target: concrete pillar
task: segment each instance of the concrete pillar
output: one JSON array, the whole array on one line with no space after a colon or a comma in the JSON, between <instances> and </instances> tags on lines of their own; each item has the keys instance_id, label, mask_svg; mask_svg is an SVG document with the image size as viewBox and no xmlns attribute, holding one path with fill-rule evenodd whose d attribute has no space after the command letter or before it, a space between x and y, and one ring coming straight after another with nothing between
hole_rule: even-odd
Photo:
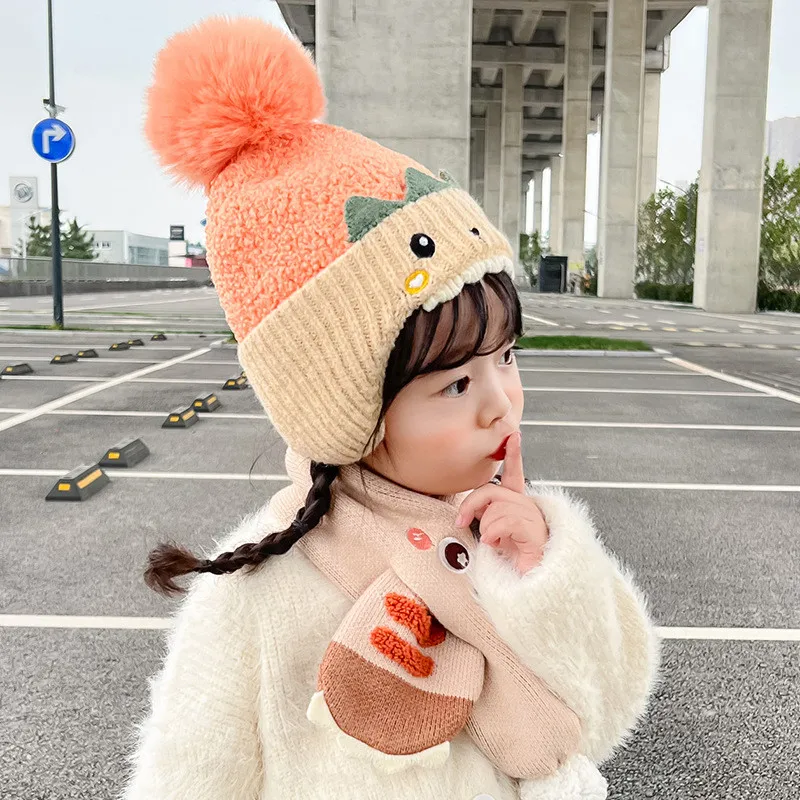
<instances>
[{"instance_id":1,"label":"concrete pillar","mask_svg":"<svg viewBox=\"0 0 800 800\"><path fill-rule=\"evenodd\" d=\"M473 133L470 154L470 192L475 199L481 204L483 204L484 198L484 179L485 157L485 129L476 129Z\"/></svg>"},{"instance_id":2,"label":"concrete pillar","mask_svg":"<svg viewBox=\"0 0 800 800\"><path fill-rule=\"evenodd\" d=\"M447 169L462 186L466 186L469 170L472 0L442 0L436 4L436 25L420 25L419 20L430 16L430 0L408 0L401 8L391 0L317 0L315 11L315 59L327 96L327 122L355 130L413 158L432 170Z\"/></svg>"},{"instance_id":3,"label":"concrete pillar","mask_svg":"<svg viewBox=\"0 0 800 800\"><path fill-rule=\"evenodd\" d=\"M639 171L639 186L638 207L647 202L657 189L657 167L659 136L661 72L646 72L644 78L644 86L640 144Z\"/></svg>"},{"instance_id":4,"label":"concrete pillar","mask_svg":"<svg viewBox=\"0 0 800 800\"><path fill-rule=\"evenodd\" d=\"M710 311L730 313L750 313L755 311L757 286L763 186L766 102L770 46L771 0L709 0L709 17L702 166L700 172L693 304Z\"/></svg>"},{"instance_id":5,"label":"concrete pillar","mask_svg":"<svg viewBox=\"0 0 800 800\"><path fill-rule=\"evenodd\" d=\"M485 129L484 201L484 209L491 222L496 226L500 226L501 163L502 139L502 130L501 126L502 110L501 105L497 103L489 103L487 107Z\"/></svg>"},{"instance_id":6,"label":"concrete pillar","mask_svg":"<svg viewBox=\"0 0 800 800\"><path fill-rule=\"evenodd\" d=\"M562 226L562 205L560 189L561 185L562 159L559 155L551 158L550 203L549 236L549 244L552 254L560 256L562 248L561 236Z\"/></svg>"},{"instance_id":7,"label":"concrete pillar","mask_svg":"<svg viewBox=\"0 0 800 800\"><path fill-rule=\"evenodd\" d=\"M605 81L602 139L601 210L598 293L600 297L629 298L633 296L635 279L639 141L646 21L645 3L640 0L609 0L608 9Z\"/></svg>"},{"instance_id":8,"label":"concrete pillar","mask_svg":"<svg viewBox=\"0 0 800 800\"><path fill-rule=\"evenodd\" d=\"M501 229L511 244L514 254L514 264L518 262L520 225L519 206L519 199L522 171L522 130L523 108L523 67L519 65L507 65L503 69L502 112L502 172Z\"/></svg>"},{"instance_id":9,"label":"concrete pillar","mask_svg":"<svg viewBox=\"0 0 800 800\"><path fill-rule=\"evenodd\" d=\"M564 161L562 172L562 250L568 259L568 268L571 272L584 273L584 244L587 144L589 123L593 34L593 13L591 3L574 3L569 6L567 13L564 97L563 135Z\"/></svg>"},{"instance_id":10,"label":"concrete pillar","mask_svg":"<svg viewBox=\"0 0 800 800\"><path fill-rule=\"evenodd\" d=\"M542 220L543 202L543 170L538 170L534 172L533 185L534 194L533 215L533 232L538 231L541 239L543 228Z\"/></svg>"},{"instance_id":11,"label":"concrete pillar","mask_svg":"<svg viewBox=\"0 0 800 800\"><path fill-rule=\"evenodd\" d=\"M519 221L519 233L528 233L527 215L528 199L528 195L530 184L530 178L523 175L523 179L520 194Z\"/></svg>"}]
</instances>

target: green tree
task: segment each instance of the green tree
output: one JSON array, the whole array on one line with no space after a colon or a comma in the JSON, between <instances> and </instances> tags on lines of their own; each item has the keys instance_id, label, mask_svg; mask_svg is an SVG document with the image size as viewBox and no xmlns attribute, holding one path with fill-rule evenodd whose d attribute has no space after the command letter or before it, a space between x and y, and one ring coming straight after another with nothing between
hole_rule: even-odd
<instances>
[{"instance_id":1,"label":"green tree","mask_svg":"<svg viewBox=\"0 0 800 800\"><path fill-rule=\"evenodd\" d=\"M779 160L771 172L769 158L765 163L759 267L759 281L767 290L800 290L800 167L790 171L783 159Z\"/></svg>"},{"instance_id":2,"label":"green tree","mask_svg":"<svg viewBox=\"0 0 800 800\"><path fill-rule=\"evenodd\" d=\"M38 224L33 216L29 219L26 233L27 237L26 250L28 256L36 257L39 256L50 256L51 252L51 229L50 225L46 225ZM23 249L22 244L23 244L21 239L18 246L20 254Z\"/></svg>"},{"instance_id":3,"label":"green tree","mask_svg":"<svg viewBox=\"0 0 800 800\"><path fill-rule=\"evenodd\" d=\"M640 209L638 223L637 262L637 280L672 284L679 283L684 284L692 282L695 247L698 182L694 182L685 194L680 195L669 189L663 189L655 193Z\"/></svg>"},{"instance_id":4,"label":"green tree","mask_svg":"<svg viewBox=\"0 0 800 800\"><path fill-rule=\"evenodd\" d=\"M95 259L94 244L94 236L77 223L77 220L73 219L67 223L62 223L60 233L62 257L72 259L91 260ZM51 233L51 226L47 224L38 224L32 216L28 221L26 251L28 256L50 257L52 252Z\"/></svg>"},{"instance_id":5,"label":"green tree","mask_svg":"<svg viewBox=\"0 0 800 800\"><path fill-rule=\"evenodd\" d=\"M531 287L536 286L538 279L538 266L542 251L539 232L537 231L531 234L520 233L520 253L519 257L525 274Z\"/></svg>"}]
</instances>

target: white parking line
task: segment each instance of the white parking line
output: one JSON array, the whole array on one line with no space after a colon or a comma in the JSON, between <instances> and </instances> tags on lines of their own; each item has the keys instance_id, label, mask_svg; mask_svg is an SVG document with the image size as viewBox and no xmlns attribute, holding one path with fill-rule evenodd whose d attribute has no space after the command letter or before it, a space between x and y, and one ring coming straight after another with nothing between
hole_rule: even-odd
<instances>
[{"instance_id":1,"label":"white parking line","mask_svg":"<svg viewBox=\"0 0 800 800\"><path fill-rule=\"evenodd\" d=\"M667 627L655 628L662 639L683 640L710 640L733 641L800 641L800 629L749 628Z\"/></svg>"},{"instance_id":2,"label":"white parking line","mask_svg":"<svg viewBox=\"0 0 800 800\"><path fill-rule=\"evenodd\" d=\"M83 382L96 383L107 381L109 378L99 377L75 376L53 376L25 375L23 376L3 376L2 380L19 381ZM128 382L135 383L192 385L201 386L218 385L224 378L205 378L199 377L195 379L144 378L132 379L127 379ZM183 356L178 359L174 359L164 362L158 362L157 367L170 366L180 362ZM144 374L140 369L139 373Z\"/></svg>"},{"instance_id":3,"label":"white parking line","mask_svg":"<svg viewBox=\"0 0 800 800\"><path fill-rule=\"evenodd\" d=\"M696 373L687 371L675 370L637 370L615 369L581 369L559 368L546 368L518 367L519 372L557 373L576 374L604 374L627 375L666 375L682 377L698 377Z\"/></svg>"},{"instance_id":4,"label":"white parking line","mask_svg":"<svg viewBox=\"0 0 800 800\"><path fill-rule=\"evenodd\" d=\"M102 616L36 615L0 615L0 627L13 628L81 629L126 630L166 630L172 628L175 623L174 617L126 617ZM800 629L762 628L663 627L658 626L655 631L661 639L670 640L760 641L800 641Z\"/></svg>"},{"instance_id":5,"label":"white parking line","mask_svg":"<svg viewBox=\"0 0 800 800\"><path fill-rule=\"evenodd\" d=\"M571 393L608 394L630 394L653 395L736 397L746 396L756 398L765 396L756 392L726 392L691 390L662 390L640 389L597 388L575 387L523 387L523 391L528 392Z\"/></svg>"},{"instance_id":6,"label":"white parking line","mask_svg":"<svg viewBox=\"0 0 800 800\"><path fill-rule=\"evenodd\" d=\"M795 433L800 431L800 426L742 425L729 424L657 423L609 422L596 421L522 420L520 425L534 427L557 427L611 429L695 430L702 431L738 431ZM45 416L127 417L138 418L163 418L169 410L160 411L103 410L98 409L61 409L47 412ZM210 414L203 414L201 417L212 420L268 420L267 414L249 413L231 413L218 411ZM27 409L17 408L0 408L0 414L11 414L24 413Z\"/></svg>"},{"instance_id":7,"label":"white parking line","mask_svg":"<svg viewBox=\"0 0 800 800\"><path fill-rule=\"evenodd\" d=\"M26 349L46 349L53 350L54 347L58 347L60 342L55 340L52 344L30 343L25 343L21 342L11 343L0 342L0 347L12 347ZM189 351L193 348L186 346L147 345L147 350L168 351ZM91 342L81 339L81 347L108 347L111 343L108 338L101 342ZM77 347L78 343L73 341L63 341L63 346L68 347L73 346Z\"/></svg>"},{"instance_id":8,"label":"white parking line","mask_svg":"<svg viewBox=\"0 0 800 800\"><path fill-rule=\"evenodd\" d=\"M114 363L122 365L133 364L154 364L163 363L163 359L139 359L122 357L120 358L102 357L87 359L80 359L79 363L85 364L108 363ZM48 356L31 356L5 355L4 357L9 363L22 362L45 362L49 363L52 359ZM239 362L234 360L228 361L204 361L198 360L192 362L192 366L198 365L231 366L235 368L239 368ZM676 371L665 371L657 374L683 374ZM694 375L694 373L682 373L685 374Z\"/></svg>"},{"instance_id":9,"label":"white parking line","mask_svg":"<svg viewBox=\"0 0 800 800\"><path fill-rule=\"evenodd\" d=\"M99 384L81 389L44 404L22 414L0 421L0 432L11 428L36 418L46 413L87 397L130 381L138 377L152 373L210 352L210 348L202 348L159 364L149 366L139 370L116 377Z\"/></svg>"},{"instance_id":10,"label":"white parking line","mask_svg":"<svg viewBox=\"0 0 800 800\"><path fill-rule=\"evenodd\" d=\"M84 416L125 417L162 418L168 414L170 410L158 411L107 410L83 409L61 409L48 412L43 416L55 415L66 416ZM234 419L259 420L268 418L266 414L234 413L220 412L213 412L213 418L220 419ZM27 409L13 408L0 408L0 413L24 413ZM210 418L212 414L202 414L201 416Z\"/></svg>"},{"instance_id":11,"label":"white parking line","mask_svg":"<svg viewBox=\"0 0 800 800\"><path fill-rule=\"evenodd\" d=\"M201 299L203 297L194 295L190 297L173 298L168 300L144 301L131 303L123 302L93 306L89 306L69 308L65 309L68 312L74 312L98 310L102 310L110 308L116 308L122 306L127 307L157 305L191 301Z\"/></svg>"},{"instance_id":12,"label":"white parking line","mask_svg":"<svg viewBox=\"0 0 800 800\"><path fill-rule=\"evenodd\" d=\"M712 484L649 482L560 481L538 480L532 481L536 485L570 488L677 491L756 492L787 493L800 493L800 485L789 485L767 484L758 485L744 484ZM111 473L115 478L177 480L218 480L276 482L287 482L291 479L286 475L253 473L157 472L149 472L133 470L122 470ZM56 470L52 469L19 469L1 468L0 477L62 477L69 469Z\"/></svg>"},{"instance_id":13,"label":"white parking line","mask_svg":"<svg viewBox=\"0 0 800 800\"><path fill-rule=\"evenodd\" d=\"M286 482L290 480L288 475L276 474L246 473L164 472L154 472L131 470L119 471L115 470L109 473L115 477L139 479L194 480L216 480L278 482ZM17 469L1 468L0 477L59 477L65 474L69 470L37 469Z\"/></svg>"},{"instance_id":14,"label":"white parking line","mask_svg":"<svg viewBox=\"0 0 800 800\"><path fill-rule=\"evenodd\" d=\"M566 421L522 420L520 425L536 427L558 427L626 429L681 430L777 432L800 432L800 426L771 426L749 425L718 424L665 423L598 422L594 421Z\"/></svg>"},{"instance_id":15,"label":"white parking line","mask_svg":"<svg viewBox=\"0 0 800 800\"><path fill-rule=\"evenodd\" d=\"M763 394L789 401L793 403L800 404L800 396L753 381L739 378L704 367L693 362L691 362L675 357L667 357L665 361L687 369L693 370L701 374L729 383L754 390Z\"/></svg>"},{"instance_id":16,"label":"white parking line","mask_svg":"<svg viewBox=\"0 0 800 800\"><path fill-rule=\"evenodd\" d=\"M547 320L543 318L523 313L523 318L537 322L546 325L556 327L560 327L559 323L553 321Z\"/></svg>"}]
</instances>

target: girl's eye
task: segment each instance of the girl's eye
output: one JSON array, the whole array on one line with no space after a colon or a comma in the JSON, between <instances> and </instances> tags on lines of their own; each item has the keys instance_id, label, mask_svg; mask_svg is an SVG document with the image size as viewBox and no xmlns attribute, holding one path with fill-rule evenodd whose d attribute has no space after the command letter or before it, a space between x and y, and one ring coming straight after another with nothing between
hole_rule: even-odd
<instances>
[{"instance_id":1,"label":"girl's eye","mask_svg":"<svg viewBox=\"0 0 800 800\"><path fill-rule=\"evenodd\" d=\"M464 377L446 387L442 392L445 396L452 397L456 397L461 396L463 392L466 392L470 382L470 377ZM454 388L458 390L460 386L464 391L457 391L454 395L450 390Z\"/></svg>"},{"instance_id":2,"label":"girl's eye","mask_svg":"<svg viewBox=\"0 0 800 800\"><path fill-rule=\"evenodd\" d=\"M410 241L410 248L415 255L419 258L429 258L433 256L435 252L435 241L425 234L419 233L413 235Z\"/></svg>"},{"instance_id":3,"label":"girl's eye","mask_svg":"<svg viewBox=\"0 0 800 800\"><path fill-rule=\"evenodd\" d=\"M513 348L509 348L503 355L502 360L503 365L509 366L514 362L515 358L515 354Z\"/></svg>"}]
</instances>

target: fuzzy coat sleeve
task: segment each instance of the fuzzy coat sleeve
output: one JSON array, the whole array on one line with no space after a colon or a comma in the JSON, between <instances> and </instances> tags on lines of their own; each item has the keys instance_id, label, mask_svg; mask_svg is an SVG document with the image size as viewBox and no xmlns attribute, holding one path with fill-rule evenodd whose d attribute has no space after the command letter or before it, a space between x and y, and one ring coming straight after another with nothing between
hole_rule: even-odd
<instances>
[{"instance_id":1,"label":"fuzzy coat sleeve","mask_svg":"<svg viewBox=\"0 0 800 800\"><path fill-rule=\"evenodd\" d=\"M475 594L502 637L526 664L577 714L582 724L582 753L596 763L604 762L627 737L644 711L656 680L659 660L659 641L648 613L646 601L622 566L599 540L586 507L559 489L531 486L527 490L544 514L550 532L541 564L520 576L508 560L483 543L478 545L472 577Z\"/></svg>"},{"instance_id":2,"label":"fuzzy coat sleeve","mask_svg":"<svg viewBox=\"0 0 800 800\"><path fill-rule=\"evenodd\" d=\"M138 744L131 759L132 774L121 800L257 800L261 792L263 770L259 729L259 648L252 627L252 616L238 575L207 575L196 576L167 636L167 655L160 673L150 680L151 708L149 715L138 727ZM249 518L225 545L236 545L236 540L251 541L257 518Z\"/></svg>"}]
</instances>

